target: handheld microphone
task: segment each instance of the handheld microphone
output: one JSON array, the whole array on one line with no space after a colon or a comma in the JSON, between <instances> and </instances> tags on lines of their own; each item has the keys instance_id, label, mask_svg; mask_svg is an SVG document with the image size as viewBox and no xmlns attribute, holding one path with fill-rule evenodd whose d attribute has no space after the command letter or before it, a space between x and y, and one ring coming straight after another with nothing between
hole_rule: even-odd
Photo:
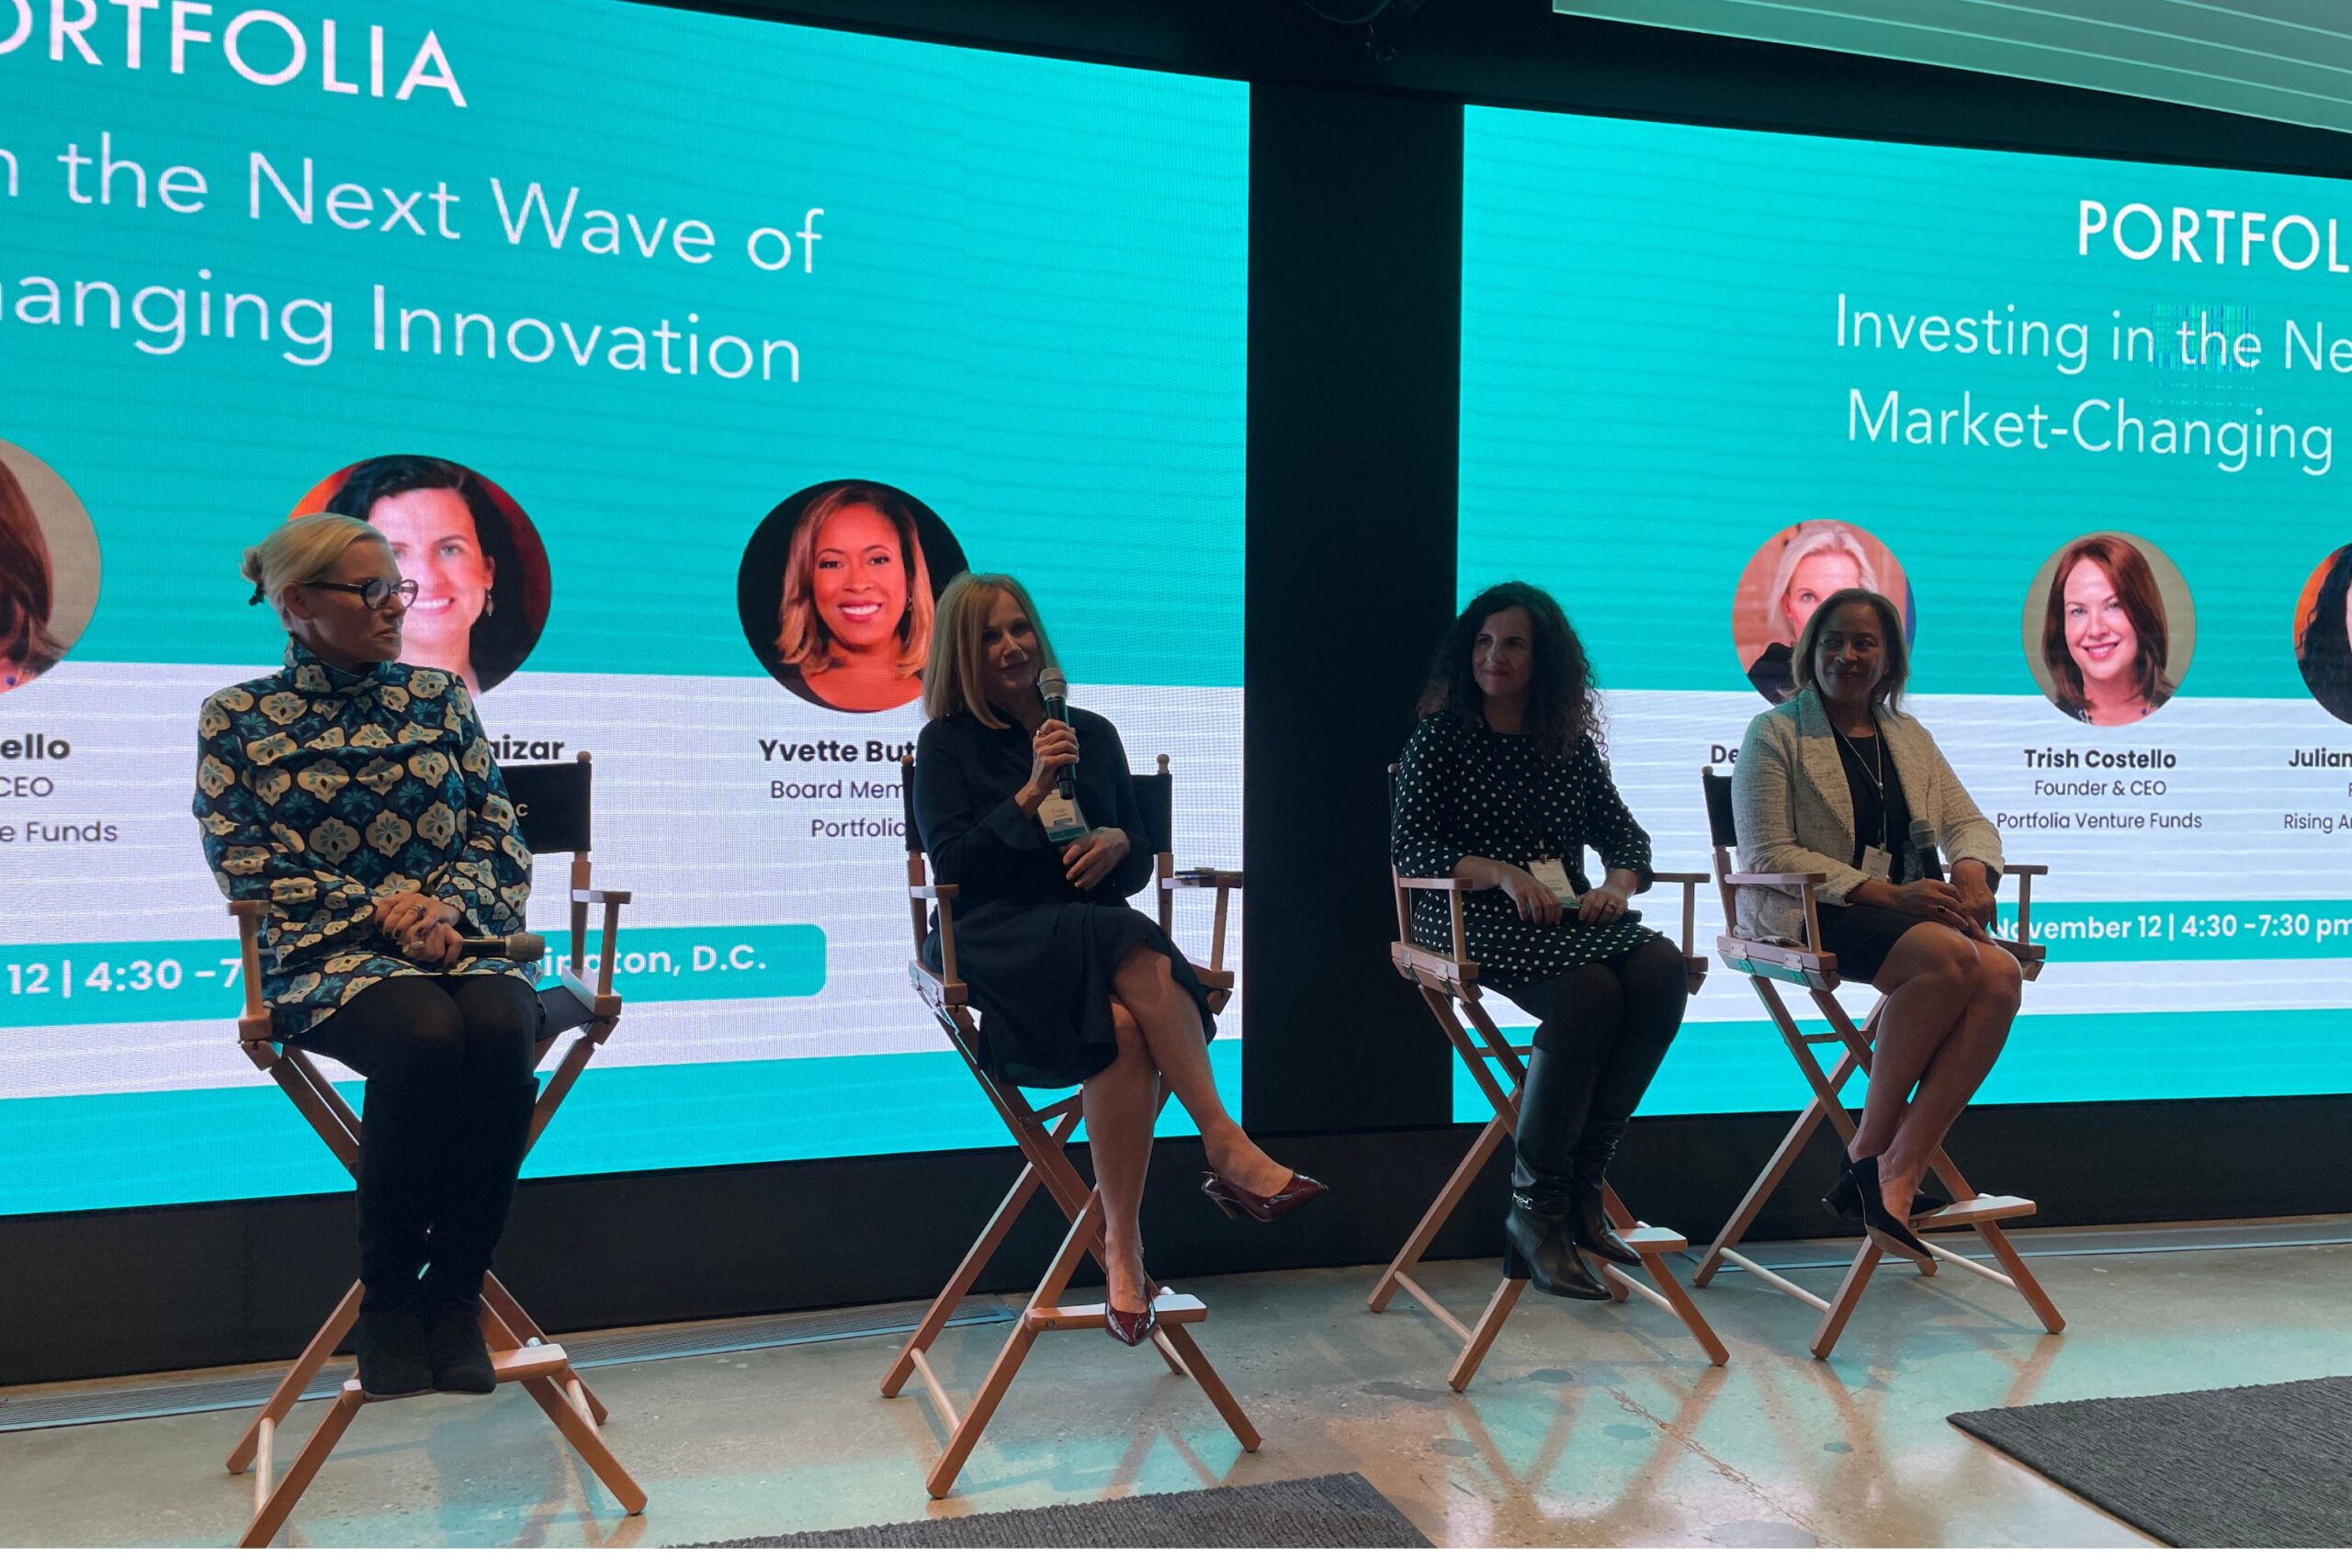
<instances>
[{"instance_id":1,"label":"handheld microphone","mask_svg":"<svg viewBox=\"0 0 2352 1568\"><path fill-rule=\"evenodd\" d=\"M1048 666L1038 676L1038 685L1047 718L1065 724L1069 722L1067 682L1058 666ZM1075 764L1064 764L1058 769L1057 793L1064 800L1074 799L1076 784Z\"/></svg>"},{"instance_id":2,"label":"handheld microphone","mask_svg":"<svg viewBox=\"0 0 2352 1568\"><path fill-rule=\"evenodd\" d=\"M1909 841L1927 878L1941 881L1945 878L1933 829L1926 820L1914 818L1909 825Z\"/></svg>"},{"instance_id":3,"label":"handheld microphone","mask_svg":"<svg viewBox=\"0 0 2352 1568\"><path fill-rule=\"evenodd\" d=\"M543 936L526 931L500 937L463 938L459 943L460 956L505 958L519 963L536 963L545 955L546 942Z\"/></svg>"}]
</instances>

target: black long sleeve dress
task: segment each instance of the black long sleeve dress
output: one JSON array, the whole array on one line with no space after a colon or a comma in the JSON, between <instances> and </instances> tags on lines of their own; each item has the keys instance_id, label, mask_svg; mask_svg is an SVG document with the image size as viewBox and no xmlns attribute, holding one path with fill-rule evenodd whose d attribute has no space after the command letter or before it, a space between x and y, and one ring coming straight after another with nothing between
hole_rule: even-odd
<instances>
[{"instance_id":1,"label":"black long sleeve dress","mask_svg":"<svg viewBox=\"0 0 2352 1568\"><path fill-rule=\"evenodd\" d=\"M926 724L917 744L914 811L935 880L959 888L953 904L959 973L980 1012L980 1049L992 1071L1024 1088L1061 1088L1081 1081L1110 1065L1117 1054L1111 1012L1111 976L1133 947L1146 945L1168 956L1173 975L1200 1008L1204 1034L1215 1035L1215 1020L1192 965L1156 922L1125 902L1150 883L1158 847L1142 820L1123 745L1114 726L1096 713L1073 708L1069 716L1079 741L1077 801L1088 826L1118 828L1131 842L1125 858L1091 891L1081 891L1066 878L1060 846L1012 798L1031 774L1031 733L1016 725L992 729L968 711ZM942 953L935 918L925 959L936 968Z\"/></svg>"}]
</instances>

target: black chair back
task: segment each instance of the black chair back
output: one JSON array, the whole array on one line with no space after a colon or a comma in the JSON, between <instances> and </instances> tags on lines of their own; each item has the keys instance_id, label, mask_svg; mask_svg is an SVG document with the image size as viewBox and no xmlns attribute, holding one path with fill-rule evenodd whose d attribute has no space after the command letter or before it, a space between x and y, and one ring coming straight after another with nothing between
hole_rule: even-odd
<instances>
[{"instance_id":1,"label":"black chair back","mask_svg":"<svg viewBox=\"0 0 2352 1568\"><path fill-rule=\"evenodd\" d=\"M1736 847L1738 841L1732 799L1732 778L1729 774L1718 775L1712 768L1702 769L1702 778L1713 843L1724 848Z\"/></svg>"},{"instance_id":2,"label":"black chair back","mask_svg":"<svg viewBox=\"0 0 2352 1568\"><path fill-rule=\"evenodd\" d=\"M534 855L551 853L586 854L591 849L592 760L584 752L570 762L525 764L503 768L501 773L516 812L519 834Z\"/></svg>"},{"instance_id":3,"label":"black chair back","mask_svg":"<svg viewBox=\"0 0 2352 1568\"><path fill-rule=\"evenodd\" d=\"M915 759L910 751L901 758L901 798L902 817L907 850L911 854L924 853L924 848L915 813Z\"/></svg>"},{"instance_id":4,"label":"black chair back","mask_svg":"<svg viewBox=\"0 0 2352 1568\"><path fill-rule=\"evenodd\" d=\"M1170 852L1172 849L1172 775L1162 773L1131 774L1132 783L1146 831L1149 834L1154 852Z\"/></svg>"}]
</instances>

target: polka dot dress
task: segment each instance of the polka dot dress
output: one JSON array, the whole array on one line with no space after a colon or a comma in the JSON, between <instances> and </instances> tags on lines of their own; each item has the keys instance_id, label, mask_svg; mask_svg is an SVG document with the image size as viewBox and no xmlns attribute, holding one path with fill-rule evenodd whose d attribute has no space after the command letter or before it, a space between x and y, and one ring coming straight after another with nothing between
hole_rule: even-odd
<instances>
[{"instance_id":1,"label":"polka dot dress","mask_svg":"<svg viewBox=\"0 0 2352 1568\"><path fill-rule=\"evenodd\" d=\"M1586 845L1597 849L1606 868L1636 872L1640 891L1650 886L1651 844L1618 795L1604 758L1586 744L1566 758L1543 758L1532 736L1497 733L1477 719L1443 712L1421 720L1400 758L1392 827L1392 856L1404 876L1449 876L1464 856L1480 856L1525 866L1543 854L1562 859L1577 895L1590 888L1580 862ZM1480 966L1482 982L1513 990L1641 946L1659 934L1630 919L1607 926L1585 925L1570 914L1557 925L1530 924L1502 889L1486 889L1464 895L1464 932L1470 956ZM1453 948L1448 897L1442 892L1413 894L1413 940L1444 953Z\"/></svg>"}]
</instances>

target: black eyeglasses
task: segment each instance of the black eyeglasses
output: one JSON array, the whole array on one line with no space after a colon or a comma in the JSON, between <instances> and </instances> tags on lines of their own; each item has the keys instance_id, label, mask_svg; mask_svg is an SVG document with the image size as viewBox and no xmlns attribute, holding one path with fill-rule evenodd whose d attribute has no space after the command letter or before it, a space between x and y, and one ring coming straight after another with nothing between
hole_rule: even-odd
<instances>
[{"instance_id":1,"label":"black eyeglasses","mask_svg":"<svg viewBox=\"0 0 2352 1568\"><path fill-rule=\"evenodd\" d=\"M419 592L419 584L413 580L392 581L381 579L372 579L357 583L312 580L306 586L354 592L368 610L379 609L390 599L397 597L403 610L412 605Z\"/></svg>"}]
</instances>

